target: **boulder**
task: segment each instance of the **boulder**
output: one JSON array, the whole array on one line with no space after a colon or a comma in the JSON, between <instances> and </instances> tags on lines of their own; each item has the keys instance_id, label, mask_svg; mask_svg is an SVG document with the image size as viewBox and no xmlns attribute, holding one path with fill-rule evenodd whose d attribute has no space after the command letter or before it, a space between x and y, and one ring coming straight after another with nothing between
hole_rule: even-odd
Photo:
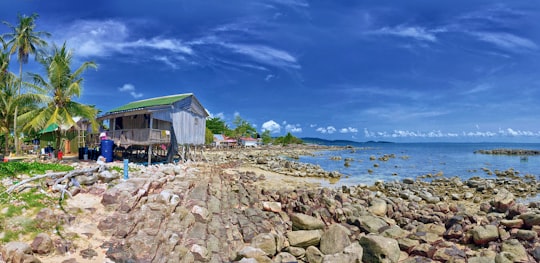
<instances>
[{"instance_id":1,"label":"boulder","mask_svg":"<svg viewBox=\"0 0 540 263\"><path fill-rule=\"evenodd\" d=\"M305 255L306 261L309 263L321 263L323 260L324 256L323 254L317 247L313 246L309 246L306 250Z\"/></svg>"},{"instance_id":2,"label":"boulder","mask_svg":"<svg viewBox=\"0 0 540 263\"><path fill-rule=\"evenodd\" d=\"M293 262L297 262L297 259L291 254L287 252L281 252L275 256L272 262L277 263L284 263Z\"/></svg>"},{"instance_id":3,"label":"boulder","mask_svg":"<svg viewBox=\"0 0 540 263\"><path fill-rule=\"evenodd\" d=\"M380 216L385 216L387 211L387 205L386 201L379 198L376 198L371 201L370 206L368 209L373 215Z\"/></svg>"},{"instance_id":4,"label":"boulder","mask_svg":"<svg viewBox=\"0 0 540 263\"><path fill-rule=\"evenodd\" d=\"M367 216L362 216L358 217L353 220L352 224L357 226L358 227L363 231L367 233L379 233L380 230L384 227L390 226L387 222L380 218L375 216L371 216L369 215Z\"/></svg>"},{"instance_id":5,"label":"boulder","mask_svg":"<svg viewBox=\"0 0 540 263\"><path fill-rule=\"evenodd\" d=\"M237 252L238 258L255 258L263 256L267 255L266 254L262 249L253 247L252 246L248 246L241 249L241 250Z\"/></svg>"},{"instance_id":6,"label":"boulder","mask_svg":"<svg viewBox=\"0 0 540 263\"><path fill-rule=\"evenodd\" d=\"M472 229L471 232L473 239L474 243L478 245L484 245L499 238L499 232L497 227L493 225L488 225L484 226L478 226Z\"/></svg>"},{"instance_id":7,"label":"boulder","mask_svg":"<svg viewBox=\"0 0 540 263\"><path fill-rule=\"evenodd\" d=\"M325 231L321 237L320 244L320 248L321 252L327 255L329 254L333 254L344 251L342 250L351 244L351 242L348 236L349 232L347 228L339 224L334 224L329 227L329 229Z\"/></svg>"},{"instance_id":8,"label":"boulder","mask_svg":"<svg viewBox=\"0 0 540 263\"><path fill-rule=\"evenodd\" d=\"M252 239L251 244L253 247L258 248L264 251L268 256L273 257L276 253L277 252L276 247L276 239L274 235L269 233L263 233L265 234L260 234L256 236Z\"/></svg>"},{"instance_id":9,"label":"boulder","mask_svg":"<svg viewBox=\"0 0 540 263\"><path fill-rule=\"evenodd\" d=\"M381 236L375 235L368 235L360 237L359 243L363 249L363 254L362 258L363 262L384 263L397 263L399 259L400 255L400 249L398 243L395 239L386 238Z\"/></svg>"},{"instance_id":10,"label":"boulder","mask_svg":"<svg viewBox=\"0 0 540 263\"><path fill-rule=\"evenodd\" d=\"M53 241L52 240L48 234L44 233L39 233L34 239L31 245L32 251L33 252L38 254L42 254L42 255L51 253L54 249Z\"/></svg>"},{"instance_id":11,"label":"boulder","mask_svg":"<svg viewBox=\"0 0 540 263\"><path fill-rule=\"evenodd\" d=\"M527 252L525 248L518 240L514 239L510 239L503 242L501 246L501 252L505 252L510 253L514 255L513 259L516 260L513 262L526 262L528 258Z\"/></svg>"},{"instance_id":12,"label":"boulder","mask_svg":"<svg viewBox=\"0 0 540 263\"><path fill-rule=\"evenodd\" d=\"M524 223L526 227L529 227L536 226L540 225L540 214L536 213L524 213L526 214L521 214L518 218L523 220Z\"/></svg>"},{"instance_id":13,"label":"boulder","mask_svg":"<svg viewBox=\"0 0 540 263\"><path fill-rule=\"evenodd\" d=\"M105 183L108 183L114 180L119 178L121 176L117 173L111 173L110 171L106 170L104 170L97 175L98 179Z\"/></svg>"},{"instance_id":14,"label":"boulder","mask_svg":"<svg viewBox=\"0 0 540 263\"><path fill-rule=\"evenodd\" d=\"M513 194L507 190L503 188L499 190L497 194L491 202L491 204L496 211L499 212L503 213L507 211L514 205L515 205L515 198Z\"/></svg>"},{"instance_id":15,"label":"boulder","mask_svg":"<svg viewBox=\"0 0 540 263\"><path fill-rule=\"evenodd\" d=\"M320 230L298 230L300 231L295 231L289 232L286 234L288 238L290 245L293 246L299 247L306 248L310 246L315 246L319 245L320 241L322 235Z\"/></svg>"},{"instance_id":16,"label":"boulder","mask_svg":"<svg viewBox=\"0 0 540 263\"><path fill-rule=\"evenodd\" d=\"M323 221L321 219L303 214L299 213L295 213L290 216L290 218L292 222L293 230L308 230L323 229L325 225Z\"/></svg>"},{"instance_id":17,"label":"boulder","mask_svg":"<svg viewBox=\"0 0 540 263\"><path fill-rule=\"evenodd\" d=\"M31 247L27 244L22 242L10 242L6 244L1 248L2 259L6 262L16 263L31 262L36 263L40 261L32 255L32 251Z\"/></svg>"}]
</instances>

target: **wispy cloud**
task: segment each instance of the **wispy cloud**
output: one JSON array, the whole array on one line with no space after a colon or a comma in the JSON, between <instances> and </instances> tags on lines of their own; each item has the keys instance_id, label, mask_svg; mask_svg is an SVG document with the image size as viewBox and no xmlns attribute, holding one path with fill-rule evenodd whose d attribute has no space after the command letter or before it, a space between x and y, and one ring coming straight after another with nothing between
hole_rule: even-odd
<instances>
[{"instance_id":1,"label":"wispy cloud","mask_svg":"<svg viewBox=\"0 0 540 263\"><path fill-rule=\"evenodd\" d=\"M135 89L134 85L130 84L124 84L122 87L118 88L118 91L123 92L130 94L133 98L139 98L143 96L143 94L141 93L137 93Z\"/></svg>"},{"instance_id":2,"label":"wispy cloud","mask_svg":"<svg viewBox=\"0 0 540 263\"><path fill-rule=\"evenodd\" d=\"M389 35L408 38L412 38L416 40L421 41L436 42L437 40L435 33L443 31L439 29L435 30L429 30L423 27L417 26L408 26L400 25L396 27L384 27L374 31L368 33L374 34L385 35Z\"/></svg>"},{"instance_id":3,"label":"wispy cloud","mask_svg":"<svg viewBox=\"0 0 540 263\"><path fill-rule=\"evenodd\" d=\"M223 46L228 48L237 53L245 55L261 63L281 67L287 67L299 69L300 65L298 64L297 59L286 51L276 49L268 46L260 45L239 44L227 43L219 43Z\"/></svg>"},{"instance_id":4,"label":"wispy cloud","mask_svg":"<svg viewBox=\"0 0 540 263\"><path fill-rule=\"evenodd\" d=\"M74 22L68 29L64 28L54 34L59 36L59 39L65 39L69 46L75 50L78 56L87 57L98 57L109 56L115 53L129 53L142 48L165 51L176 53L193 54L191 47L185 44L179 39L159 37L158 36L147 39L143 38L139 39L131 39L130 31L125 22L113 20L80 20Z\"/></svg>"},{"instance_id":5,"label":"wispy cloud","mask_svg":"<svg viewBox=\"0 0 540 263\"><path fill-rule=\"evenodd\" d=\"M265 66L273 66L279 68L300 69L301 67L296 57L287 51L263 44L237 43L230 38L235 35L232 31L242 30L240 26L233 24L227 24L210 31L205 36L195 39L183 40L175 37L153 36L142 38L135 37L136 32L131 32L138 30L137 23L128 26L127 21L111 20L80 20L75 22L69 27L60 29L52 35L58 36L58 42L66 40L69 47L75 50L76 55L84 58L101 57L109 57L119 54L145 54L152 53L152 58L163 63L173 69L178 69L182 64L197 65L211 65L217 62L229 67L246 68L254 68L266 70ZM244 56L248 60L230 61L231 54ZM135 59L144 59L149 56L139 56L130 56Z\"/></svg>"},{"instance_id":6,"label":"wispy cloud","mask_svg":"<svg viewBox=\"0 0 540 263\"><path fill-rule=\"evenodd\" d=\"M501 32L473 32L472 35L476 36L479 40L487 42L495 45L501 48L513 51L518 51L522 49L533 50L537 49L538 47L534 42L528 39L521 37L517 36L513 34Z\"/></svg>"}]
</instances>

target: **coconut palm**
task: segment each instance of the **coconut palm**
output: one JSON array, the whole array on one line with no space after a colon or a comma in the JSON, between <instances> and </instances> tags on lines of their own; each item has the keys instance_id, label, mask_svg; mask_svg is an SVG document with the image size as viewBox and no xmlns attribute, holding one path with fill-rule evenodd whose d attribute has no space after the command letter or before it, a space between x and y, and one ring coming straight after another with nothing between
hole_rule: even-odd
<instances>
[{"instance_id":1,"label":"coconut palm","mask_svg":"<svg viewBox=\"0 0 540 263\"><path fill-rule=\"evenodd\" d=\"M36 102L42 101L42 95L30 92L21 95L17 94L20 86L20 80L14 73L9 72L3 76L0 82L0 131L4 136L5 142L4 147L4 153L7 154L9 150L9 136L16 108L22 111L20 112L25 112L35 107Z\"/></svg>"},{"instance_id":2,"label":"coconut palm","mask_svg":"<svg viewBox=\"0 0 540 263\"><path fill-rule=\"evenodd\" d=\"M62 47L54 47L52 55L40 59L40 63L44 66L47 78L46 80L40 75L32 73L28 73L32 78L34 83L32 87L43 90L47 95L42 106L35 110L30 111L22 115L20 120L26 123L24 129L33 129L38 131L48 127L53 124L59 126L55 133L55 152L60 149L62 138L66 138L66 130L76 124L72 117L81 117L89 120L94 130L97 130L98 125L95 119L98 111L95 107L79 103L73 100L81 96L83 78L80 76L89 68L97 68L96 64L92 62L85 62L76 70L72 72L72 53L66 49L65 42Z\"/></svg>"},{"instance_id":3,"label":"coconut palm","mask_svg":"<svg viewBox=\"0 0 540 263\"><path fill-rule=\"evenodd\" d=\"M11 54L17 53L17 57L19 62L19 77L22 81L22 65L28 63L28 59L30 54L38 55L40 49L39 48L47 46L47 42L41 38L50 36L49 32L35 31L35 20L39 17L35 13L30 16L22 15L18 15L18 25L13 25L4 21L3 23L7 25L12 31L11 33L4 34L4 37L8 39L7 44L9 47L10 45L9 52ZM16 153L19 154L19 148L17 132L17 123L18 109L16 106L14 117L14 126L13 124L15 139ZM22 87L22 82L21 81L17 92L20 96Z\"/></svg>"}]
</instances>

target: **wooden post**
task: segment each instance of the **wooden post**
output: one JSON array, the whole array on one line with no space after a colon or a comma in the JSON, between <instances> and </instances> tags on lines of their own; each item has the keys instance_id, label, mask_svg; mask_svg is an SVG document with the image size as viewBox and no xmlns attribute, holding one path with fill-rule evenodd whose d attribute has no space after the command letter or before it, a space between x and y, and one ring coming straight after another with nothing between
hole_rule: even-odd
<instances>
[{"instance_id":1,"label":"wooden post","mask_svg":"<svg viewBox=\"0 0 540 263\"><path fill-rule=\"evenodd\" d=\"M152 148L152 144L150 144L148 150L148 166L152 165L151 164Z\"/></svg>"},{"instance_id":2,"label":"wooden post","mask_svg":"<svg viewBox=\"0 0 540 263\"><path fill-rule=\"evenodd\" d=\"M152 141L151 134L152 134L153 118L152 114L150 114L149 127L148 132L148 140ZM151 164L152 150L152 146L153 146L151 142L150 142L148 150L148 166L152 165Z\"/></svg>"}]
</instances>

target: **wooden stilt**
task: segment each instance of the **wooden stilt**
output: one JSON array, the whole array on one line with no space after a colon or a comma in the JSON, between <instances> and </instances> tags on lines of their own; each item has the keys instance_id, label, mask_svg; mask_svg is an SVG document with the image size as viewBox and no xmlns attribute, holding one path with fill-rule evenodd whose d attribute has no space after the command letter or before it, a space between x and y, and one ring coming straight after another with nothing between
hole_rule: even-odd
<instances>
[{"instance_id":1,"label":"wooden stilt","mask_svg":"<svg viewBox=\"0 0 540 263\"><path fill-rule=\"evenodd\" d=\"M148 150L148 166L152 165L151 164L152 149L152 145L150 143Z\"/></svg>"}]
</instances>

